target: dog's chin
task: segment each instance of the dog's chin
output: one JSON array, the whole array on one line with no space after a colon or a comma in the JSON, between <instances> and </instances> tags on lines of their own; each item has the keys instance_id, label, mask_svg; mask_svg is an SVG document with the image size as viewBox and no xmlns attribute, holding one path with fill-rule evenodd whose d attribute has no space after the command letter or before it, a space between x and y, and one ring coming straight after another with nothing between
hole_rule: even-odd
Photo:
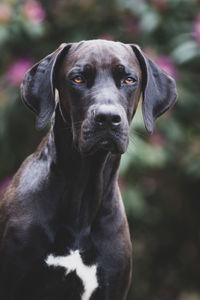
<instances>
[{"instance_id":1,"label":"dog's chin","mask_svg":"<svg viewBox=\"0 0 200 300\"><path fill-rule=\"evenodd\" d=\"M126 149L125 145L121 144L121 143L110 140L104 140L106 141L102 141L98 144L98 148L103 150L106 151L111 152L113 154L123 154L126 150Z\"/></svg>"},{"instance_id":2,"label":"dog's chin","mask_svg":"<svg viewBox=\"0 0 200 300\"><path fill-rule=\"evenodd\" d=\"M126 150L128 145L128 141L127 143L121 143L120 140L115 141L110 139L104 139L106 140L95 141L97 142L88 141L81 144L79 148L81 153L82 153L85 155L93 155L94 153L103 151L104 152L109 152L113 154L121 154L125 153Z\"/></svg>"}]
</instances>

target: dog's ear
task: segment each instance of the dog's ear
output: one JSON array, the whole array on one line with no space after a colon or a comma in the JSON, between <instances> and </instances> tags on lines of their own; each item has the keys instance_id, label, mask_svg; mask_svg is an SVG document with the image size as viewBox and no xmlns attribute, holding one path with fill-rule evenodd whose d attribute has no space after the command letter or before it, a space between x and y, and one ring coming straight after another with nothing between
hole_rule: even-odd
<instances>
[{"instance_id":1,"label":"dog's ear","mask_svg":"<svg viewBox=\"0 0 200 300\"><path fill-rule=\"evenodd\" d=\"M168 75L162 70L159 67L159 66L146 56L137 45L131 45L132 48L140 64L142 72L142 86L143 100L142 109L145 126L148 132L152 134L153 133L154 125L155 120L166 111L174 104L177 97L177 93L176 89L175 80Z\"/></svg>"},{"instance_id":2,"label":"dog's ear","mask_svg":"<svg viewBox=\"0 0 200 300\"><path fill-rule=\"evenodd\" d=\"M25 77L21 86L21 91L22 99L27 106L36 114L36 126L39 130L45 127L49 121L55 109L55 83L56 71L62 60L65 55L69 49L71 45L69 44L62 44L56 51L47 56L39 62L32 67L25 75Z\"/></svg>"}]
</instances>

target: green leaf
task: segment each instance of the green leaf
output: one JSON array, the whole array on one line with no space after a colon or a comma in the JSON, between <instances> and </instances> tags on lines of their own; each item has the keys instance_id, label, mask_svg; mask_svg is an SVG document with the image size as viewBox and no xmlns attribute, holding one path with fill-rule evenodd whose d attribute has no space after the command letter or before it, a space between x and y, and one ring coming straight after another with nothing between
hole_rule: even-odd
<instances>
[{"instance_id":1,"label":"green leaf","mask_svg":"<svg viewBox=\"0 0 200 300\"><path fill-rule=\"evenodd\" d=\"M179 64L183 64L192 60L198 56L200 56L200 47L196 42L192 40L189 40L181 44L172 52L172 56L177 63Z\"/></svg>"}]
</instances>

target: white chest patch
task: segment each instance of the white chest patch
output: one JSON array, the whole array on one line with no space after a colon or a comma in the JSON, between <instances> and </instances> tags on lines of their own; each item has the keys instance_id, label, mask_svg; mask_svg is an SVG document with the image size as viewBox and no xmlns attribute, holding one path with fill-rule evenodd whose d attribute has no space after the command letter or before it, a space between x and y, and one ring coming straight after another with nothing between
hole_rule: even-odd
<instances>
[{"instance_id":1,"label":"white chest patch","mask_svg":"<svg viewBox=\"0 0 200 300\"><path fill-rule=\"evenodd\" d=\"M55 256L51 254L45 259L45 263L46 262L48 266L59 267L64 267L66 270L66 275L73 271L76 271L77 276L82 280L84 288L84 292L82 295L82 300L89 300L91 296L94 291L98 286L97 275L97 267L96 265L88 266L84 264L80 255L79 250L74 250L76 251L71 251L69 255L65 256Z\"/></svg>"}]
</instances>

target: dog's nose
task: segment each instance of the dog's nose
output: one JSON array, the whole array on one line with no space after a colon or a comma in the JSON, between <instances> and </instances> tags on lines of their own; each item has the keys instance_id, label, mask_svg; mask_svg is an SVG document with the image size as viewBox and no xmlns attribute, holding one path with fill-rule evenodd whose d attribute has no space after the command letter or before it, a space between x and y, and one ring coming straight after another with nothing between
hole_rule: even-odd
<instances>
[{"instance_id":1,"label":"dog's nose","mask_svg":"<svg viewBox=\"0 0 200 300\"><path fill-rule=\"evenodd\" d=\"M115 128L121 125L121 118L119 110L114 106L106 105L101 105L96 111L94 120L96 125L99 127L108 128Z\"/></svg>"}]
</instances>

